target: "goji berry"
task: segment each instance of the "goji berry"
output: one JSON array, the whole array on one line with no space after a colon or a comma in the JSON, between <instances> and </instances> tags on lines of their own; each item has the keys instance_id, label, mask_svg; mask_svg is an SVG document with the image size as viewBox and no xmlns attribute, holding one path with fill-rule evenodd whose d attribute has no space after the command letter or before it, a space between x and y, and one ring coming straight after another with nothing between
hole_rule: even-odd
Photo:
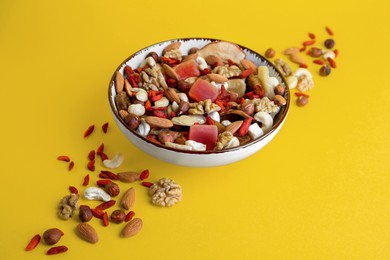
<instances>
[{"instance_id":1,"label":"goji berry","mask_svg":"<svg viewBox=\"0 0 390 260\"><path fill-rule=\"evenodd\" d=\"M103 180L99 180L95 183L100 187L104 187L108 184L112 182L111 180L107 179Z\"/></svg>"},{"instance_id":2,"label":"goji berry","mask_svg":"<svg viewBox=\"0 0 390 260\"><path fill-rule=\"evenodd\" d=\"M153 102L155 102L161 99L164 95L163 94L160 94L156 95L150 98L152 99L149 99Z\"/></svg>"},{"instance_id":3,"label":"goji berry","mask_svg":"<svg viewBox=\"0 0 390 260\"><path fill-rule=\"evenodd\" d=\"M98 148L96 152L99 156L100 155L104 152L104 143L102 143Z\"/></svg>"},{"instance_id":4,"label":"goji berry","mask_svg":"<svg viewBox=\"0 0 390 260\"><path fill-rule=\"evenodd\" d=\"M127 64L124 68L124 74L127 78L131 76L131 75L135 73L132 68L128 65Z\"/></svg>"},{"instance_id":5,"label":"goji berry","mask_svg":"<svg viewBox=\"0 0 390 260\"><path fill-rule=\"evenodd\" d=\"M109 208L115 205L116 201L114 200L111 200L104 202L95 207L95 209L100 210L104 210Z\"/></svg>"},{"instance_id":6,"label":"goji berry","mask_svg":"<svg viewBox=\"0 0 390 260\"><path fill-rule=\"evenodd\" d=\"M69 186L69 191L74 194L78 194L78 189L77 188L73 186Z\"/></svg>"},{"instance_id":7,"label":"goji berry","mask_svg":"<svg viewBox=\"0 0 390 260\"><path fill-rule=\"evenodd\" d=\"M93 130L94 132L95 125L90 125L84 133L83 137L84 135L84 139L85 138L92 134Z\"/></svg>"},{"instance_id":8,"label":"goji berry","mask_svg":"<svg viewBox=\"0 0 390 260\"><path fill-rule=\"evenodd\" d=\"M95 171L95 167L94 163L95 165L95 160L90 160L92 161L88 162L87 166L88 170L93 171Z\"/></svg>"},{"instance_id":9,"label":"goji berry","mask_svg":"<svg viewBox=\"0 0 390 260\"><path fill-rule=\"evenodd\" d=\"M37 234L34 236L33 237L28 244L25 249L26 251L30 251L37 247L37 246L39 243L41 239L41 236L38 234Z\"/></svg>"},{"instance_id":10,"label":"goji berry","mask_svg":"<svg viewBox=\"0 0 390 260\"><path fill-rule=\"evenodd\" d=\"M206 68L202 70L201 70L200 74L203 76L208 74L211 73L211 69L210 68Z\"/></svg>"},{"instance_id":11,"label":"goji berry","mask_svg":"<svg viewBox=\"0 0 390 260\"><path fill-rule=\"evenodd\" d=\"M107 133L109 125L109 123L107 122L103 124L102 127L102 131L105 133Z\"/></svg>"},{"instance_id":12,"label":"goji berry","mask_svg":"<svg viewBox=\"0 0 390 260\"><path fill-rule=\"evenodd\" d=\"M95 159L95 151L93 150L91 150L88 155L88 158L90 161Z\"/></svg>"},{"instance_id":13,"label":"goji berry","mask_svg":"<svg viewBox=\"0 0 390 260\"><path fill-rule=\"evenodd\" d=\"M68 248L65 246L56 246L51 248L47 251L47 253L45 254L49 255L53 255L66 252L67 250L68 252Z\"/></svg>"},{"instance_id":14,"label":"goji berry","mask_svg":"<svg viewBox=\"0 0 390 260\"><path fill-rule=\"evenodd\" d=\"M210 125L215 125L215 121L209 116L206 116L206 120L205 124Z\"/></svg>"},{"instance_id":15,"label":"goji berry","mask_svg":"<svg viewBox=\"0 0 390 260\"><path fill-rule=\"evenodd\" d=\"M303 96L308 98L310 96L308 94L301 92L295 92L294 94L298 97Z\"/></svg>"},{"instance_id":16,"label":"goji berry","mask_svg":"<svg viewBox=\"0 0 390 260\"><path fill-rule=\"evenodd\" d=\"M69 163L68 170L71 171L74 167L74 163L75 165L74 161L72 161Z\"/></svg>"},{"instance_id":17,"label":"goji berry","mask_svg":"<svg viewBox=\"0 0 390 260\"><path fill-rule=\"evenodd\" d=\"M65 155L60 155L62 156L58 156L57 159L61 161L70 162L70 157Z\"/></svg>"},{"instance_id":18,"label":"goji berry","mask_svg":"<svg viewBox=\"0 0 390 260\"><path fill-rule=\"evenodd\" d=\"M304 47L309 46L315 44L315 40L311 40L303 42L303 46L306 46Z\"/></svg>"},{"instance_id":19,"label":"goji berry","mask_svg":"<svg viewBox=\"0 0 390 260\"><path fill-rule=\"evenodd\" d=\"M314 39L312 40L316 39L316 38L315 34L311 33L308 33L309 38Z\"/></svg>"},{"instance_id":20,"label":"goji berry","mask_svg":"<svg viewBox=\"0 0 390 260\"><path fill-rule=\"evenodd\" d=\"M104 211L96 209L91 209L92 215L97 218L102 219L104 214Z\"/></svg>"},{"instance_id":21,"label":"goji berry","mask_svg":"<svg viewBox=\"0 0 390 260\"><path fill-rule=\"evenodd\" d=\"M98 156L100 156L102 162L103 161L108 159L108 156L104 153L102 153Z\"/></svg>"},{"instance_id":22,"label":"goji berry","mask_svg":"<svg viewBox=\"0 0 390 260\"><path fill-rule=\"evenodd\" d=\"M154 110L153 113L153 115L161 118L168 118L167 111L161 110Z\"/></svg>"},{"instance_id":23,"label":"goji berry","mask_svg":"<svg viewBox=\"0 0 390 260\"><path fill-rule=\"evenodd\" d=\"M115 173L105 170L101 170L101 173L108 177L110 179L114 180L118 180L119 178ZM99 175L100 177L100 174Z\"/></svg>"},{"instance_id":24,"label":"goji berry","mask_svg":"<svg viewBox=\"0 0 390 260\"><path fill-rule=\"evenodd\" d=\"M125 222L127 222L131 220L135 215L135 212L134 211L130 211L126 214L125 218Z\"/></svg>"},{"instance_id":25,"label":"goji berry","mask_svg":"<svg viewBox=\"0 0 390 260\"><path fill-rule=\"evenodd\" d=\"M254 68L249 67L251 68L249 68L245 70L240 74L240 78L244 78L248 77L251 73L252 75L253 69Z\"/></svg>"},{"instance_id":26,"label":"goji berry","mask_svg":"<svg viewBox=\"0 0 390 260\"><path fill-rule=\"evenodd\" d=\"M239 130L238 131L238 136L244 136L246 135L248 131L252 121L252 117L251 117L244 119L244 120Z\"/></svg>"},{"instance_id":27,"label":"goji berry","mask_svg":"<svg viewBox=\"0 0 390 260\"><path fill-rule=\"evenodd\" d=\"M326 26L325 29L330 36L333 36L335 34L333 32L330 28Z\"/></svg>"},{"instance_id":28,"label":"goji berry","mask_svg":"<svg viewBox=\"0 0 390 260\"><path fill-rule=\"evenodd\" d=\"M142 185L146 187L150 187L154 185L152 182L141 182Z\"/></svg>"},{"instance_id":29,"label":"goji berry","mask_svg":"<svg viewBox=\"0 0 390 260\"><path fill-rule=\"evenodd\" d=\"M320 65L323 65L324 63L324 61L317 59L312 61L314 62L313 63Z\"/></svg>"},{"instance_id":30,"label":"goji berry","mask_svg":"<svg viewBox=\"0 0 390 260\"><path fill-rule=\"evenodd\" d=\"M331 59L333 58L328 57L327 60L332 68L336 68L336 64L335 60Z\"/></svg>"},{"instance_id":31,"label":"goji berry","mask_svg":"<svg viewBox=\"0 0 390 260\"><path fill-rule=\"evenodd\" d=\"M83 181L82 185L84 186L88 186L90 177L88 173L84 178Z\"/></svg>"},{"instance_id":32,"label":"goji berry","mask_svg":"<svg viewBox=\"0 0 390 260\"><path fill-rule=\"evenodd\" d=\"M104 212L102 220L103 220L103 226L105 226L105 227L109 225L108 214L107 212Z\"/></svg>"},{"instance_id":33,"label":"goji berry","mask_svg":"<svg viewBox=\"0 0 390 260\"><path fill-rule=\"evenodd\" d=\"M142 171L139 177L140 180L144 180L148 178L149 176L149 171L150 170L146 169Z\"/></svg>"}]
</instances>

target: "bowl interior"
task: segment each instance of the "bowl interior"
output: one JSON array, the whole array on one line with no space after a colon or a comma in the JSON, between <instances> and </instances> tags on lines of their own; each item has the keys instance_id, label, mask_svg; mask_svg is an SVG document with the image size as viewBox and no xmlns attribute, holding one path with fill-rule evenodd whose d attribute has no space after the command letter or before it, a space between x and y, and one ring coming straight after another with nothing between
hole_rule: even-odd
<instances>
[{"instance_id":1,"label":"bowl interior","mask_svg":"<svg viewBox=\"0 0 390 260\"><path fill-rule=\"evenodd\" d=\"M113 114L121 125L129 131L135 136L152 145L159 148L178 152L178 153L201 154L208 154L223 153L229 151L234 151L248 147L265 139L281 126L289 110L290 98L290 92L285 79L274 65L267 59L258 53L246 47L236 43L246 54L246 59L250 60L257 66L268 66L270 76L277 78L282 86L284 86L286 90L283 96L287 101L286 105L281 107L279 111L274 118L274 123L271 130L260 137L245 144L240 146L219 151L214 150L200 151L188 151L176 149L162 145L157 144L148 140L138 133L128 127L119 114L115 101L116 92L115 89L115 74L117 70L123 74L124 67L128 65L133 68L137 68L145 59L150 52L155 52L160 56L162 53L164 48L173 42L180 41L181 43L180 49L184 56L193 47L201 48L211 42L223 40L208 38L181 38L179 39L174 39L157 43L140 50L131 55L122 62L113 73L109 85L108 93L110 106Z\"/></svg>"}]
</instances>

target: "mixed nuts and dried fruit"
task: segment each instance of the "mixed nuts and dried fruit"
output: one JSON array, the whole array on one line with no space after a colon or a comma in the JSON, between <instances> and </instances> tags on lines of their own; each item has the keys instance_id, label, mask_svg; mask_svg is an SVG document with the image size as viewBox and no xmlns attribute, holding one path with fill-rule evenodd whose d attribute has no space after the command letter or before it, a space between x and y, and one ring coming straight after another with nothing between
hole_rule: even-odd
<instances>
[{"instance_id":1,"label":"mixed nuts and dried fruit","mask_svg":"<svg viewBox=\"0 0 390 260\"><path fill-rule=\"evenodd\" d=\"M151 203L158 206L169 207L182 200L182 191L180 185L168 178L162 178L155 183L144 181L150 177L149 169L145 169L140 172L130 171L124 171L115 173L110 170L120 167L123 161L123 155L120 160L116 159L119 153L110 160L104 152L105 145L102 143L98 148L90 151L87 156L87 162L84 169L94 173L97 169L95 163L96 155L101 156L101 165L109 170L103 169L94 177L97 177L96 185L90 185L90 174L85 175L82 179L81 186L85 187L83 194L79 194L79 190L76 186L68 185L69 194L63 197L60 201L57 208L57 213L58 217L64 220L68 220L78 214L75 220L78 222L76 229L76 233L81 239L90 243L95 244L99 242L99 236L91 221L93 218L101 220L101 225L107 227L111 223L118 224L125 223L118 237L128 238L136 235L141 231L143 224L142 218L135 217L134 207L135 201L135 191L134 187L128 187L122 191L119 182L126 185L138 182L143 186L149 188L149 193L151 197ZM24 250L30 251L37 247L43 239L46 245L52 246L47 250L46 254L49 255L59 254L68 251L68 247L63 245L54 247L65 233L57 228L51 228L43 232L43 235L38 234L34 235ZM72 164L72 168L68 167L69 172L73 169L74 163L68 155L59 155L57 160ZM79 205L82 200L90 201L88 200L103 201L94 207L84 204ZM84 139L93 133L95 126L91 125L84 133ZM104 123L102 129L106 134L108 130L108 123ZM108 161L113 163L110 164L104 163Z\"/></svg>"},{"instance_id":2,"label":"mixed nuts and dried fruit","mask_svg":"<svg viewBox=\"0 0 390 260\"><path fill-rule=\"evenodd\" d=\"M209 43L199 49L193 48L186 54L181 51L181 41L175 41L164 48L161 54L154 52L148 53L144 61L135 69L126 64L121 71L116 72L114 80L116 94L115 101L118 112L124 123L132 130L151 142L180 150L195 151L223 150L240 146L260 137L269 131L274 124L274 117L287 103L287 95L284 82L279 78L272 76L269 65L256 66L252 61L246 59L246 53L237 45L229 42L217 41ZM274 50L269 50L268 57L274 54Z\"/></svg>"},{"instance_id":3,"label":"mixed nuts and dried fruit","mask_svg":"<svg viewBox=\"0 0 390 260\"><path fill-rule=\"evenodd\" d=\"M117 71L115 79L116 103L120 115L125 123L132 129L153 142L178 149L203 151L208 150L221 150L238 146L257 138L269 131L273 125L273 118L287 102L285 95L286 86L270 75L267 66L257 66L245 58L245 54L237 45L225 42L210 43L201 49L192 48L186 56L182 55L179 42L175 42L165 48L161 57L156 53L150 53L142 64L134 70L128 66L124 67L123 75ZM140 172L133 171L111 172L122 164L124 159L123 154L117 153L110 159L104 151L103 142L97 149L93 149L88 153L85 168L90 172L95 172L98 155L104 168L111 170L101 170L97 175L96 185L90 185L90 174L86 174L80 182L85 189L81 196L76 186L68 186L69 193L60 200L57 210L58 217L66 221L78 213L76 232L81 239L93 244L98 243L99 235L91 223L92 218L100 219L103 227L107 227L111 223L124 225L119 236L125 238L132 237L141 231L143 224L142 219L135 216L133 209L135 201L135 187L126 187L123 192L118 183L122 185L138 183L148 188L152 204L169 208L182 200L182 188L173 179L163 178L155 182L146 181L150 175L148 168ZM291 47L282 52L300 67L293 71L289 63L280 58L275 58L272 63L286 79L288 87L292 89L296 88L297 106L305 106L309 100L307 92L313 88L314 84L312 75L305 60L300 54L304 52L313 59L314 64L321 65L319 75L327 77L336 66L335 59L338 55L333 37L333 31L326 27L329 38L324 41L324 48L314 47L316 36L312 33L308 33L310 40L303 42L303 48ZM69 247L62 245L56 246L65 233L57 228L49 228L41 234L35 234L25 248L26 252L34 249L43 241L49 247L45 254L52 255L67 252ZM75 163L68 155L59 155L56 160L68 163L68 172L73 170ZM79 205L80 199L103 201L93 208L86 204ZM85 139L95 131L95 125L89 125L83 135ZM276 51L270 48L265 51L265 56L271 59L276 56ZM108 133L109 123L104 123L101 128L103 133Z\"/></svg>"}]
</instances>

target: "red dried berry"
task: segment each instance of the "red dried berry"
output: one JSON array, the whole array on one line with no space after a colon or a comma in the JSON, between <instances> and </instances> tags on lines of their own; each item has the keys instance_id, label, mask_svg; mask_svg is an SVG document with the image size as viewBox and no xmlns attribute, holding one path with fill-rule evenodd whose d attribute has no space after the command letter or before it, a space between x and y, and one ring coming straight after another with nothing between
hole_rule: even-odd
<instances>
[{"instance_id":1,"label":"red dried berry","mask_svg":"<svg viewBox=\"0 0 390 260\"><path fill-rule=\"evenodd\" d=\"M37 247L37 246L39 243L41 239L41 236L38 234L36 234L30 241L26 247L25 249L26 251L30 251Z\"/></svg>"},{"instance_id":2,"label":"red dried berry","mask_svg":"<svg viewBox=\"0 0 390 260\"><path fill-rule=\"evenodd\" d=\"M84 133L83 137L84 135L84 139L85 138L92 134L93 130L94 132L95 125L90 125Z\"/></svg>"},{"instance_id":3,"label":"red dried berry","mask_svg":"<svg viewBox=\"0 0 390 260\"><path fill-rule=\"evenodd\" d=\"M82 185L84 186L88 186L90 178L89 174L88 174L84 177Z\"/></svg>"},{"instance_id":4,"label":"red dried berry","mask_svg":"<svg viewBox=\"0 0 390 260\"><path fill-rule=\"evenodd\" d=\"M58 156L57 159L61 161L70 162L70 157L65 155L60 155L62 156Z\"/></svg>"},{"instance_id":5,"label":"red dried berry","mask_svg":"<svg viewBox=\"0 0 390 260\"><path fill-rule=\"evenodd\" d=\"M102 131L105 133L107 133L109 125L109 123L107 122L103 124L102 127Z\"/></svg>"},{"instance_id":6,"label":"red dried berry","mask_svg":"<svg viewBox=\"0 0 390 260\"><path fill-rule=\"evenodd\" d=\"M51 248L47 251L47 253L45 254L50 255L54 255L66 252L67 250L68 252L68 248L65 246L56 246Z\"/></svg>"},{"instance_id":7,"label":"red dried berry","mask_svg":"<svg viewBox=\"0 0 390 260\"><path fill-rule=\"evenodd\" d=\"M142 171L139 177L140 180L144 180L148 178L149 176L149 170L148 169L144 169L146 170Z\"/></svg>"},{"instance_id":8,"label":"red dried berry","mask_svg":"<svg viewBox=\"0 0 390 260\"><path fill-rule=\"evenodd\" d=\"M78 194L78 189L77 188L73 186L69 186L69 191L74 194Z\"/></svg>"},{"instance_id":9,"label":"red dried berry","mask_svg":"<svg viewBox=\"0 0 390 260\"><path fill-rule=\"evenodd\" d=\"M74 167L74 163L72 160L69 164L68 169L70 172Z\"/></svg>"}]
</instances>

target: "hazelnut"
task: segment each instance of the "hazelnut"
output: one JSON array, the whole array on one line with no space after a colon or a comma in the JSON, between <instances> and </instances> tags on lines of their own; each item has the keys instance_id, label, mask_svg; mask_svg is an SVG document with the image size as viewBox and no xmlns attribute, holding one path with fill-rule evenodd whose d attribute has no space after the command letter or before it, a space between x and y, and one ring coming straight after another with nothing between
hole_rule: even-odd
<instances>
[{"instance_id":1,"label":"hazelnut","mask_svg":"<svg viewBox=\"0 0 390 260\"><path fill-rule=\"evenodd\" d=\"M136 115L132 114L128 114L124 119L125 123L127 124L130 129L135 130L137 129L140 123L140 119Z\"/></svg>"},{"instance_id":2,"label":"hazelnut","mask_svg":"<svg viewBox=\"0 0 390 260\"><path fill-rule=\"evenodd\" d=\"M281 85L279 85L275 87L274 90L275 94L279 95L283 95L285 92L285 87Z\"/></svg>"},{"instance_id":3,"label":"hazelnut","mask_svg":"<svg viewBox=\"0 0 390 260\"><path fill-rule=\"evenodd\" d=\"M329 66L325 65L321 67L319 71L319 74L322 76L328 76L330 74L331 70L331 68Z\"/></svg>"},{"instance_id":4,"label":"hazelnut","mask_svg":"<svg viewBox=\"0 0 390 260\"><path fill-rule=\"evenodd\" d=\"M184 93L188 93L191 87L191 84L186 81L182 80L178 80L177 86L179 91L183 92Z\"/></svg>"},{"instance_id":5,"label":"hazelnut","mask_svg":"<svg viewBox=\"0 0 390 260\"><path fill-rule=\"evenodd\" d=\"M51 245L53 245L57 243L60 239L63 234L63 232L57 228L53 228L46 230L43 234L43 238L46 244Z\"/></svg>"},{"instance_id":6,"label":"hazelnut","mask_svg":"<svg viewBox=\"0 0 390 260\"><path fill-rule=\"evenodd\" d=\"M159 61L159 57L157 53L155 52L152 52L148 53L148 54L146 58L148 57L152 57L156 62L157 64Z\"/></svg>"},{"instance_id":7,"label":"hazelnut","mask_svg":"<svg viewBox=\"0 0 390 260\"><path fill-rule=\"evenodd\" d=\"M328 49L332 49L334 47L335 43L336 42L332 39L327 39L326 41L325 39L324 46Z\"/></svg>"},{"instance_id":8,"label":"hazelnut","mask_svg":"<svg viewBox=\"0 0 390 260\"><path fill-rule=\"evenodd\" d=\"M286 100L283 96L279 95L275 95L273 100L276 105L278 106L282 106L286 105L287 101Z\"/></svg>"},{"instance_id":9,"label":"hazelnut","mask_svg":"<svg viewBox=\"0 0 390 260\"><path fill-rule=\"evenodd\" d=\"M275 55L275 50L271 48L268 48L265 53L265 57L268 58L273 58Z\"/></svg>"},{"instance_id":10,"label":"hazelnut","mask_svg":"<svg viewBox=\"0 0 390 260\"><path fill-rule=\"evenodd\" d=\"M116 183L110 182L112 183L107 184L104 189L105 189L105 190L110 196L114 197L118 195L119 195L120 191L119 187Z\"/></svg>"},{"instance_id":11,"label":"hazelnut","mask_svg":"<svg viewBox=\"0 0 390 260\"><path fill-rule=\"evenodd\" d=\"M112 222L118 224L123 222L126 216L125 212L123 210L119 209L117 210L115 210L112 212L110 217Z\"/></svg>"},{"instance_id":12,"label":"hazelnut","mask_svg":"<svg viewBox=\"0 0 390 260\"><path fill-rule=\"evenodd\" d=\"M307 96L299 96L296 101L297 106L301 107L306 105L308 103L309 99Z\"/></svg>"},{"instance_id":13,"label":"hazelnut","mask_svg":"<svg viewBox=\"0 0 390 260\"><path fill-rule=\"evenodd\" d=\"M83 205L81 207L80 205L79 215L79 219L83 222L87 222L91 220L93 216L92 213L91 209L87 206Z\"/></svg>"},{"instance_id":14,"label":"hazelnut","mask_svg":"<svg viewBox=\"0 0 390 260\"><path fill-rule=\"evenodd\" d=\"M194 47L190 48L190 49L188 53L189 54L193 54L197 52L198 50L198 48L197 47Z\"/></svg>"}]
</instances>

